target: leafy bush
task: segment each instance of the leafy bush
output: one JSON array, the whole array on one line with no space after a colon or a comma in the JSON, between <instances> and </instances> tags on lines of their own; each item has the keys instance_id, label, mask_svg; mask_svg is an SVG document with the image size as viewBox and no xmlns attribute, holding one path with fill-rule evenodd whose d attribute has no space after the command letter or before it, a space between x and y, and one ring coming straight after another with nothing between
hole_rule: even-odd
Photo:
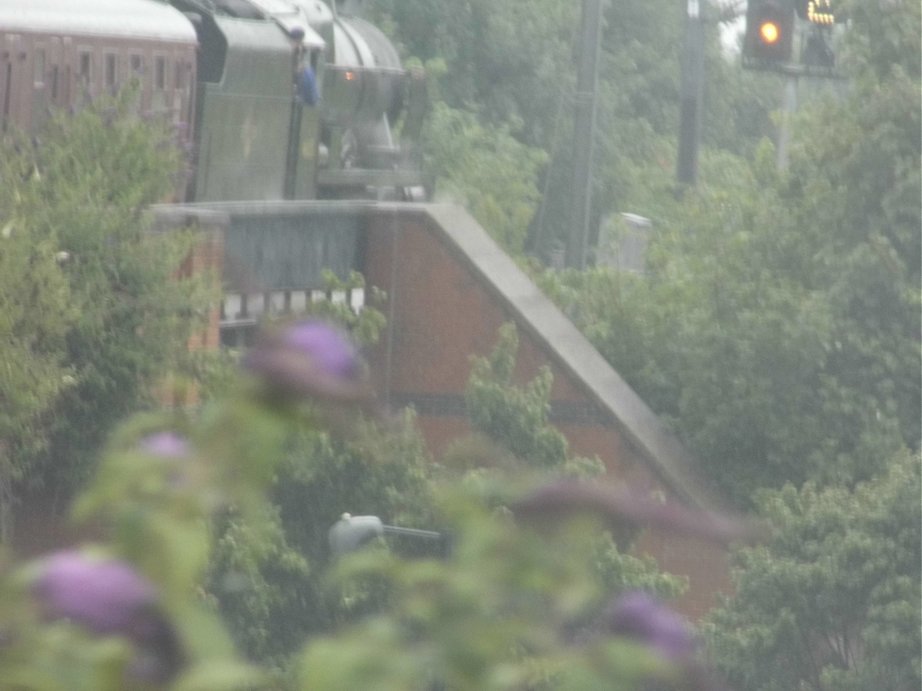
<instances>
[{"instance_id":1,"label":"leafy bush","mask_svg":"<svg viewBox=\"0 0 922 691\"><path fill-rule=\"evenodd\" d=\"M270 330L241 361L244 371L234 385L195 414L179 410L133 418L114 436L94 478L75 506L75 519L95 522L105 540L21 564L6 559L0 572L0 689L48 691L59 689L247 689L283 685L314 690L352 688L425 688L432 683L460 689L636 687L654 680L680 688L713 688L711 679L696 660L694 633L682 620L648 597L613 593L597 575L598 535L626 524L652 523L717 539L727 538L718 525L588 481L512 477L475 471L442 484L435 495L434 519L451 540L447 556L403 558L388 550L367 549L342 558L329 570L332 596L362 604L374 591L381 595L358 621L309 640L290 675L272 675L240 659L204 585L210 562L225 574L225 610L256 613L244 643L250 652L270 657L285 650L266 645L277 640L274 616L297 600L284 587L308 575L308 563L288 547L271 496L286 463L298 463L289 478L316 485L313 491L360 479L364 471L402 496L414 484L412 464L388 469L355 466L356 459L386 459L389 451L369 445L361 429L376 420L364 369L341 327L314 321ZM330 419L347 435L348 455L333 454L326 469L317 454L292 458L290 441L305 433L322 446L331 443L321 433ZM300 514L306 534L329 528L329 516ZM413 437L395 436L391 452L413 448ZM401 515L398 503L379 507ZM282 515L293 508L282 496ZM240 540L248 549L227 548Z\"/></svg>"},{"instance_id":2,"label":"leafy bush","mask_svg":"<svg viewBox=\"0 0 922 691\"><path fill-rule=\"evenodd\" d=\"M763 545L737 553L736 594L709 616L708 635L715 662L742 691L778 691L789 689L916 689L922 681L920 628L922 516L919 498L920 456L903 452L891 460L887 473L850 491L838 487L821 490L809 484L799 491L791 487L761 494L758 507L773 527L773 537Z\"/></svg>"}]
</instances>

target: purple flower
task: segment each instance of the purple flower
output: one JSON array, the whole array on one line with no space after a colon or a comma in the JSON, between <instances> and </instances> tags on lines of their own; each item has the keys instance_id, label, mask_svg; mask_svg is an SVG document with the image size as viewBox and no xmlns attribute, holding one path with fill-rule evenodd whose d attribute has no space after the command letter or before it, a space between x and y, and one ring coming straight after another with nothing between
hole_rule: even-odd
<instances>
[{"instance_id":1,"label":"purple flower","mask_svg":"<svg viewBox=\"0 0 922 691\"><path fill-rule=\"evenodd\" d=\"M627 636L650 647L661 656L671 661L677 661L689 658L695 652L695 643L691 630L684 619L655 598L641 591L631 591L619 597L607 607L603 615L604 628L610 633Z\"/></svg>"},{"instance_id":2,"label":"purple flower","mask_svg":"<svg viewBox=\"0 0 922 691\"><path fill-rule=\"evenodd\" d=\"M511 506L514 514L522 520L540 523L564 519L570 516L588 513L601 517L615 529L626 526L658 528L679 534L721 543L758 538L761 532L760 527L738 517L707 511L689 509L673 502L657 501L645 491L570 480L558 480L540 487Z\"/></svg>"},{"instance_id":3,"label":"purple flower","mask_svg":"<svg viewBox=\"0 0 922 691\"><path fill-rule=\"evenodd\" d=\"M337 401L357 401L371 396L364 366L359 357L357 349L343 330L329 322L313 319L294 324L284 329L268 333L242 360L243 367L259 376L273 393L291 396L308 396Z\"/></svg>"},{"instance_id":4,"label":"purple flower","mask_svg":"<svg viewBox=\"0 0 922 691\"><path fill-rule=\"evenodd\" d=\"M180 459L188 456L190 452L188 441L173 432L165 431L152 434L141 439L139 446L141 450L148 454L166 459Z\"/></svg>"},{"instance_id":5,"label":"purple flower","mask_svg":"<svg viewBox=\"0 0 922 691\"><path fill-rule=\"evenodd\" d=\"M156 604L157 592L153 585L127 564L113 559L96 558L75 550L58 552L45 559L38 576L32 585L32 592L48 619L68 619L95 633L129 635L140 613Z\"/></svg>"},{"instance_id":6,"label":"purple flower","mask_svg":"<svg viewBox=\"0 0 922 691\"><path fill-rule=\"evenodd\" d=\"M50 620L66 619L95 634L123 636L134 644L134 654L126 672L132 680L161 684L172 680L184 663L184 655L176 632L157 606L158 597L156 587L127 564L111 558L94 557L79 551L71 550L54 553L42 562L37 576L32 584L32 593L46 618Z\"/></svg>"},{"instance_id":7,"label":"purple flower","mask_svg":"<svg viewBox=\"0 0 922 691\"><path fill-rule=\"evenodd\" d=\"M325 322L312 320L294 324L282 333L282 339L285 344L310 358L320 369L323 373L340 378L354 378L359 372L358 353L346 334L338 328Z\"/></svg>"}]
</instances>

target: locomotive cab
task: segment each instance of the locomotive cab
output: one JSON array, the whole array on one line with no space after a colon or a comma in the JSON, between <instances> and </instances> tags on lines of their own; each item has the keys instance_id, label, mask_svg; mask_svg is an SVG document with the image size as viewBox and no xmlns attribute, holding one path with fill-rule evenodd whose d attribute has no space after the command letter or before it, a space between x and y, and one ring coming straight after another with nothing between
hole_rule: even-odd
<instances>
[{"instance_id":1,"label":"locomotive cab","mask_svg":"<svg viewBox=\"0 0 922 691\"><path fill-rule=\"evenodd\" d=\"M315 196L313 165L315 149L309 146L295 162L291 160L292 142L314 142L320 119L294 118L294 71L298 46L293 46L284 25L285 21L306 23L297 13L276 17L269 16L256 4L247 0L175 0L173 4L188 13L195 13L195 26L199 41L200 78L198 88L199 112L195 128L196 154L194 199L201 201L236 200L269 200L285 198L310 198ZM319 51L323 41L310 30L301 43L312 44ZM309 169L296 176L298 163Z\"/></svg>"}]
</instances>

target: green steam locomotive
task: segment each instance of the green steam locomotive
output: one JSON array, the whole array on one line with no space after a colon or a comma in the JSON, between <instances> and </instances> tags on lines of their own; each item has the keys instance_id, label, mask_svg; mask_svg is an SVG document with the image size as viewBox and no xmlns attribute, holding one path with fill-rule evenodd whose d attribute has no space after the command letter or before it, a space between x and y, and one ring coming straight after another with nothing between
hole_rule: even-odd
<instances>
[{"instance_id":1,"label":"green steam locomotive","mask_svg":"<svg viewBox=\"0 0 922 691\"><path fill-rule=\"evenodd\" d=\"M0 128L34 129L52 110L78 107L88 99L115 92L132 82L138 90L138 107L146 113L167 118L187 131L195 169L185 195L188 201L385 198L415 200L427 198L426 179L415 163L412 147L425 112L425 78L421 71L405 70L394 47L379 29L361 17L361 0L329 5L317 0L28 0L0 0ZM400 145L392 130L398 121L401 129Z\"/></svg>"}]
</instances>

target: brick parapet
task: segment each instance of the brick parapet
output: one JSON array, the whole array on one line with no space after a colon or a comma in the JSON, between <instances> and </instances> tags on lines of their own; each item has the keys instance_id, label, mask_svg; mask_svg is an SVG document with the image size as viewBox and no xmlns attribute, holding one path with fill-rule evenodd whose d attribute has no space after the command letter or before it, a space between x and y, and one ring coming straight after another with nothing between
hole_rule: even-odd
<instances>
[{"instance_id":1,"label":"brick parapet","mask_svg":"<svg viewBox=\"0 0 922 691\"><path fill-rule=\"evenodd\" d=\"M447 216L436 219L426 211L408 211L396 219L393 211L370 215L361 269L368 285L381 288L389 294L385 310L388 320L384 339L367 353L383 399L395 407L410 404L416 408L419 426L431 451L438 455L471 429L465 414L463 395L469 375L471 355L488 355L497 343L499 326L512 320L518 327L520 344L514 380L521 385L535 376L543 365L549 367L554 378L551 396L551 421L565 434L572 453L602 459L612 479L688 502L690 493L700 505L709 499L696 488L675 487L690 469L680 467L664 484L663 469L649 458L650 448L671 450L674 440L656 438L645 449L638 446L660 431L640 430L640 434L626 434L622 421L611 419L611 410L550 342L543 328L565 340L577 338L552 317L545 323L538 323L548 306L536 302L547 299L519 279L494 281L488 272L498 270L508 279L516 267L498 257L488 243L472 242L461 248L440 225ZM689 578L689 590L676 604L687 617L698 618L714 605L719 592L730 592L727 555L722 547L646 530L636 545L639 551L654 557L664 570ZM583 353L584 343L575 341L572 352ZM635 413L638 402L630 398L628 412ZM679 453L668 461L681 464L685 457Z\"/></svg>"},{"instance_id":2,"label":"brick parapet","mask_svg":"<svg viewBox=\"0 0 922 691\"><path fill-rule=\"evenodd\" d=\"M170 205L163 205L154 208L153 232L169 232L182 229L191 229L194 234L192 247L176 271L176 279L195 278L216 282L213 293L220 295L220 284L224 270L224 234L228 224L228 215L203 209L191 211L187 208ZM216 301L208 309L203 326L191 334L187 342L187 347L190 352L201 350L216 350L220 348L220 302ZM164 405L173 406L195 405L199 400L197 389L168 375L157 387L157 397Z\"/></svg>"}]
</instances>

